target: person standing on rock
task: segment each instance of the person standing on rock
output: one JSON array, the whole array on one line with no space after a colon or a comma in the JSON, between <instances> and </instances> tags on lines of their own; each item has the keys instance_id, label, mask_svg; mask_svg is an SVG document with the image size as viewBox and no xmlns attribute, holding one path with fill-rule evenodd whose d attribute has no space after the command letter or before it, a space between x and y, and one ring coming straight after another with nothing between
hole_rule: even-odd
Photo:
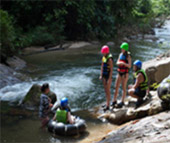
<instances>
[{"instance_id":1,"label":"person standing on rock","mask_svg":"<svg viewBox=\"0 0 170 143\"><path fill-rule=\"evenodd\" d=\"M121 52L119 56L116 65L117 63L118 69L117 68L118 73L116 79L115 85L115 89L114 98L111 106L113 107L113 108L117 106L119 108L123 107L124 105L124 101L126 96L127 80L128 82L129 72L129 68L131 68L131 59L130 52L128 52L129 48L129 47L128 43L125 43L125 42L121 44L120 49L121 47ZM122 95L122 99L120 103L118 105L117 102L117 97L119 90L120 84L122 84L122 90L123 88Z\"/></svg>"},{"instance_id":2,"label":"person standing on rock","mask_svg":"<svg viewBox=\"0 0 170 143\"><path fill-rule=\"evenodd\" d=\"M129 85L128 89L129 87L128 93L129 95L135 98L137 98L136 108L140 106L142 103L143 105L144 100L143 99L145 96L147 92L148 88L148 78L145 72L142 68L142 62L140 60L136 60L133 64L134 76L134 83L133 85Z\"/></svg>"},{"instance_id":3,"label":"person standing on rock","mask_svg":"<svg viewBox=\"0 0 170 143\"><path fill-rule=\"evenodd\" d=\"M52 103L51 105L51 100L48 96L47 94L50 92L49 84L47 83L46 83L42 85L41 89L42 93L40 97L40 102L39 111L39 115L41 122L42 126L41 126L42 128L46 126L49 120L48 114L53 105Z\"/></svg>"},{"instance_id":4,"label":"person standing on rock","mask_svg":"<svg viewBox=\"0 0 170 143\"><path fill-rule=\"evenodd\" d=\"M113 59L112 55L109 51L109 47L106 45L105 45L101 48L101 52L103 55L101 67L101 73L99 79L103 81L103 84L106 96L106 105L102 106L104 107L104 111L109 110L110 102L110 91L112 80L113 64Z\"/></svg>"}]
</instances>

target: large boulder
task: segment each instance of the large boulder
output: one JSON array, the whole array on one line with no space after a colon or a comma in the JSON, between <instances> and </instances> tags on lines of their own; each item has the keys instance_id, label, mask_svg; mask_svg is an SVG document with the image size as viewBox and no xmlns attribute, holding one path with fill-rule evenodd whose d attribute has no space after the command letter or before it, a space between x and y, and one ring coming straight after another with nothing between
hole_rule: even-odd
<instances>
[{"instance_id":1,"label":"large boulder","mask_svg":"<svg viewBox=\"0 0 170 143\"><path fill-rule=\"evenodd\" d=\"M41 88L41 86L37 84L34 84L30 89L29 91L24 98L23 103L25 106L30 107L38 107L40 102ZM57 98L56 94L50 91L48 95L51 99L53 104L54 103L56 102Z\"/></svg>"},{"instance_id":2,"label":"large boulder","mask_svg":"<svg viewBox=\"0 0 170 143\"><path fill-rule=\"evenodd\" d=\"M166 143L170 142L170 134L169 136L170 130L170 111L168 111L152 116L150 116L140 120L136 120L118 129L111 132L98 143L143 143Z\"/></svg>"},{"instance_id":3,"label":"large boulder","mask_svg":"<svg viewBox=\"0 0 170 143\"><path fill-rule=\"evenodd\" d=\"M14 56L9 58L8 58L6 62L7 62L8 65L12 68L16 70L20 70L24 68L25 66L26 68L26 62L18 57Z\"/></svg>"},{"instance_id":4,"label":"large boulder","mask_svg":"<svg viewBox=\"0 0 170 143\"><path fill-rule=\"evenodd\" d=\"M167 105L170 107L170 74L168 77L163 80L160 84L160 85L157 90L158 91L158 95L161 100Z\"/></svg>"},{"instance_id":5,"label":"large boulder","mask_svg":"<svg viewBox=\"0 0 170 143\"><path fill-rule=\"evenodd\" d=\"M102 114L102 109L101 109L98 111L99 119L106 119L110 122L114 124L118 124L118 125L122 124L131 120L137 119L151 115L157 114L158 113L164 110L163 106L162 105L161 101L157 95L157 93L156 91L152 91L151 93L150 91L151 97L147 99L145 103L140 107L136 109L135 108L136 99L134 99L130 97L126 100L128 100L128 104L123 108L119 109L115 109L115 108L109 112L103 113Z\"/></svg>"},{"instance_id":6,"label":"large boulder","mask_svg":"<svg viewBox=\"0 0 170 143\"><path fill-rule=\"evenodd\" d=\"M143 68L145 69L147 76L148 74L149 81L149 85L150 85L154 83L159 83L165 78L169 75L170 75L170 51L167 52L167 53L160 56L156 58L149 61L143 63Z\"/></svg>"},{"instance_id":7,"label":"large boulder","mask_svg":"<svg viewBox=\"0 0 170 143\"><path fill-rule=\"evenodd\" d=\"M0 78L1 76L0 81L0 88L2 88L8 85L12 85L17 83L22 81L16 76L19 76L19 73L17 73L11 68L5 65L1 64L0 65Z\"/></svg>"}]
</instances>

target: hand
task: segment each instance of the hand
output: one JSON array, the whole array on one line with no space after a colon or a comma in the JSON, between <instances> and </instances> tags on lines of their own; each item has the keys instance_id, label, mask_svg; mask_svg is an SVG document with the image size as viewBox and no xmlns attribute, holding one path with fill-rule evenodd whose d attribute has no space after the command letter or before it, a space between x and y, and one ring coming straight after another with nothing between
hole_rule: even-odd
<instances>
[{"instance_id":1,"label":"hand","mask_svg":"<svg viewBox=\"0 0 170 143\"><path fill-rule=\"evenodd\" d=\"M102 76L101 77L100 75L99 80L102 80Z\"/></svg>"},{"instance_id":2,"label":"hand","mask_svg":"<svg viewBox=\"0 0 170 143\"><path fill-rule=\"evenodd\" d=\"M53 104L50 103L49 106L51 109L53 106Z\"/></svg>"},{"instance_id":3,"label":"hand","mask_svg":"<svg viewBox=\"0 0 170 143\"><path fill-rule=\"evenodd\" d=\"M120 64L121 66L125 66L126 64L122 62Z\"/></svg>"}]
</instances>

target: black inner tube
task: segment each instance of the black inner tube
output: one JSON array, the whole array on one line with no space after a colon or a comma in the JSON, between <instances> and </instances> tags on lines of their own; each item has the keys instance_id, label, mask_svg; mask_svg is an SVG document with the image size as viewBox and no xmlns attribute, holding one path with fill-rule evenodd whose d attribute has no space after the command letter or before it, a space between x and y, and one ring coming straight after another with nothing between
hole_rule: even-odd
<instances>
[{"instance_id":1,"label":"black inner tube","mask_svg":"<svg viewBox=\"0 0 170 143\"><path fill-rule=\"evenodd\" d=\"M66 124L59 122L51 120L49 122L47 126L48 127L48 131L54 133L58 135L64 135L69 136L76 135L85 131L87 126L84 120L79 118L76 119L74 124Z\"/></svg>"}]
</instances>

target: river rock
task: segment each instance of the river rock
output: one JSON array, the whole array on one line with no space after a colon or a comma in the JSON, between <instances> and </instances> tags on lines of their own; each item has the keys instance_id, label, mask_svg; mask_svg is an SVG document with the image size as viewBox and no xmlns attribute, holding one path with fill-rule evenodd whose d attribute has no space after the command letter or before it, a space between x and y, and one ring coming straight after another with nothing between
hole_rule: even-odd
<instances>
[{"instance_id":1,"label":"river rock","mask_svg":"<svg viewBox=\"0 0 170 143\"><path fill-rule=\"evenodd\" d=\"M143 63L143 67L147 74L149 79L149 85L150 85L156 82L157 83L159 83L165 78L169 75L170 75L170 57L163 57L159 58L159 57L155 59L153 59L151 60ZM170 52L169 50L168 53Z\"/></svg>"},{"instance_id":2,"label":"river rock","mask_svg":"<svg viewBox=\"0 0 170 143\"><path fill-rule=\"evenodd\" d=\"M114 47L115 45L115 43L111 41L107 42L106 45L108 45L110 47Z\"/></svg>"},{"instance_id":3,"label":"river rock","mask_svg":"<svg viewBox=\"0 0 170 143\"><path fill-rule=\"evenodd\" d=\"M130 97L126 100L128 100L128 105L120 109L115 108L109 112L108 112L101 114L102 113L101 111L97 111L100 113L99 114L98 118L101 119L106 119L110 122L114 124L118 124L118 125L122 124L131 120L137 119L151 115L157 114L158 113L164 110L161 100L159 99L156 91L151 91L150 94L151 97L147 99L145 103L143 105L136 109L135 108L136 99L134 99Z\"/></svg>"},{"instance_id":4,"label":"river rock","mask_svg":"<svg viewBox=\"0 0 170 143\"><path fill-rule=\"evenodd\" d=\"M14 56L9 58L8 58L6 62L7 62L8 65L12 68L16 70L20 70L24 68L25 66L26 68L26 62L18 57Z\"/></svg>"},{"instance_id":5,"label":"river rock","mask_svg":"<svg viewBox=\"0 0 170 143\"><path fill-rule=\"evenodd\" d=\"M111 132L105 137L100 141L98 143L139 143L143 142L144 143L166 143L170 142L170 134L169 136L170 130L170 111L166 111L168 112L163 112L153 116L150 116L140 120L136 120L125 126L124 126L117 130L115 130Z\"/></svg>"},{"instance_id":6,"label":"river rock","mask_svg":"<svg viewBox=\"0 0 170 143\"><path fill-rule=\"evenodd\" d=\"M157 90L158 91L158 95L161 100L170 107L170 74L168 77L163 80Z\"/></svg>"},{"instance_id":7,"label":"river rock","mask_svg":"<svg viewBox=\"0 0 170 143\"><path fill-rule=\"evenodd\" d=\"M38 107L40 102L41 88L41 86L37 84L34 84L30 89L28 93L26 95L23 100L23 104L27 107ZM54 103L55 103L57 99L57 98L56 94L51 91L50 92L48 95L51 99L53 104Z\"/></svg>"},{"instance_id":8,"label":"river rock","mask_svg":"<svg viewBox=\"0 0 170 143\"><path fill-rule=\"evenodd\" d=\"M88 42L80 41L81 42L76 42L72 43L70 47L68 48L72 49L77 48L82 48L87 46L91 46L92 44Z\"/></svg>"},{"instance_id":9,"label":"river rock","mask_svg":"<svg viewBox=\"0 0 170 143\"><path fill-rule=\"evenodd\" d=\"M18 74L19 73L17 73L11 68L5 65L1 64L0 65L0 78L1 76L0 81L0 88L3 88L4 86L16 84L16 83L21 82L20 79L17 78Z\"/></svg>"}]
</instances>

